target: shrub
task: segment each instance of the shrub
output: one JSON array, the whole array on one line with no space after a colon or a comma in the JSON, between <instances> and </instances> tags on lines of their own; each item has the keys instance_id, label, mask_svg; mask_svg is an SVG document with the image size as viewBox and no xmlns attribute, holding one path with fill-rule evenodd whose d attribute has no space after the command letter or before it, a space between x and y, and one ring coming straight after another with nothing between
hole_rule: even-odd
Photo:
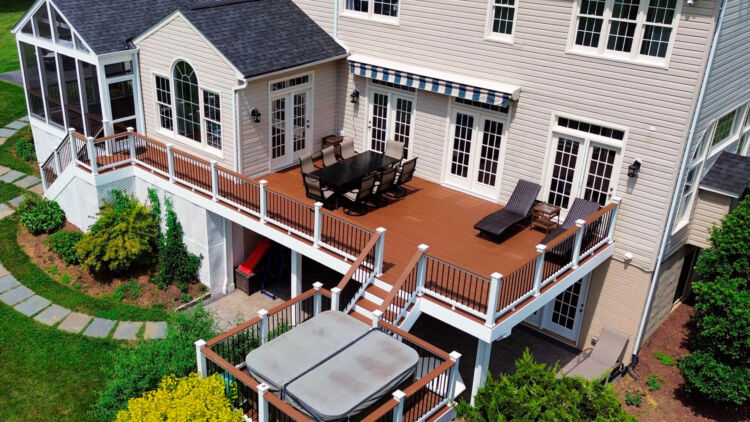
<instances>
[{"instance_id":1,"label":"shrub","mask_svg":"<svg viewBox=\"0 0 750 422\"><path fill-rule=\"evenodd\" d=\"M186 283L196 281L198 272L201 264L201 258L193 254L189 253L183 239L183 229L173 208L171 201L166 199L166 232L160 249L159 260L159 273L157 277L158 284L161 286L166 286L173 283L180 285L183 292L187 290Z\"/></svg>"},{"instance_id":2,"label":"shrub","mask_svg":"<svg viewBox=\"0 0 750 422\"><path fill-rule=\"evenodd\" d=\"M644 393L640 391L634 392L626 392L625 397L625 401L626 405L640 408L642 404L642 400L644 395Z\"/></svg>"},{"instance_id":3,"label":"shrub","mask_svg":"<svg viewBox=\"0 0 750 422\"><path fill-rule=\"evenodd\" d=\"M16 142L15 147L15 151L18 156L25 161L32 162L37 160L35 152L35 148L32 142L28 141L22 138Z\"/></svg>"},{"instance_id":4,"label":"shrub","mask_svg":"<svg viewBox=\"0 0 750 422\"><path fill-rule=\"evenodd\" d=\"M22 225L31 233L35 235L43 233L50 233L60 228L65 223L65 214L57 202L32 195L27 194L24 200L18 208Z\"/></svg>"},{"instance_id":5,"label":"shrub","mask_svg":"<svg viewBox=\"0 0 750 422\"><path fill-rule=\"evenodd\" d=\"M611 385L603 383L599 380L589 381L579 377L567 377L557 378L558 366L549 367L542 363L536 363L527 349L521 358L516 361L516 372L511 375L503 374L498 380L488 377L485 386L479 390L473 406L462 400L456 408L457 415L470 422L517 420L620 421L632 421L636 419L623 411Z\"/></svg>"},{"instance_id":6,"label":"shrub","mask_svg":"<svg viewBox=\"0 0 750 422\"><path fill-rule=\"evenodd\" d=\"M115 422L131 422L149 420L190 422L195 421L240 422L244 420L242 410L232 410L230 400L236 397L236 387L227 389L224 379L216 375L205 378L201 378L198 374L194 373L182 378L170 375L163 378L158 389L146 393L140 398L131 399L128 403L127 409L121 410L117 415ZM226 397L228 389L230 396Z\"/></svg>"},{"instance_id":7,"label":"shrub","mask_svg":"<svg viewBox=\"0 0 750 422\"><path fill-rule=\"evenodd\" d=\"M651 374L647 379L646 381L649 391L661 390L662 388L661 382L663 382L663 378L655 374Z\"/></svg>"},{"instance_id":8,"label":"shrub","mask_svg":"<svg viewBox=\"0 0 750 422\"><path fill-rule=\"evenodd\" d=\"M130 281L121 284L112 294L114 299L120 302L127 298L134 300L140 297L142 293L142 289L140 285L136 283L132 280L128 280Z\"/></svg>"},{"instance_id":9,"label":"shrub","mask_svg":"<svg viewBox=\"0 0 750 422\"><path fill-rule=\"evenodd\" d=\"M83 237L82 233L74 231L63 230L52 234L46 239L45 243L51 250L59 255L67 265L75 265L79 263L75 248L76 243Z\"/></svg>"},{"instance_id":10,"label":"shrub","mask_svg":"<svg viewBox=\"0 0 750 422\"><path fill-rule=\"evenodd\" d=\"M158 224L153 217L149 208L137 201L134 197L114 189L111 193L113 199L105 202L99 212L99 219L92 225L90 229L76 245L76 252L83 267L99 272L110 271L116 273L121 273L129 270L137 265L148 265L154 262L154 257L157 245Z\"/></svg>"},{"instance_id":11,"label":"shrub","mask_svg":"<svg viewBox=\"0 0 750 422\"><path fill-rule=\"evenodd\" d=\"M144 340L139 342L136 348L124 350L113 357L112 363L107 369L108 380L104 391L99 394L99 398L92 410L92 415L97 419L111 421L118 411L124 408L129 400L157 387L161 379L167 375L185 376L194 371L196 367L195 347L194 342L199 339L209 339L217 335L213 327L214 322L209 313L199 305L190 313L175 313L169 318L166 338L161 340Z\"/></svg>"},{"instance_id":12,"label":"shrub","mask_svg":"<svg viewBox=\"0 0 750 422\"><path fill-rule=\"evenodd\" d=\"M668 366L674 366L676 363L676 359L669 355L661 352L656 352L654 355L656 359L660 361L663 365Z\"/></svg>"},{"instance_id":13,"label":"shrub","mask_svg":"<svg viewBox=\"0 0 750 422\"><path fill-rule=\"evenodd\" d=\"M691 335L690 342L691 354L686 355L679 364L687 392L696 392L713 401L741 405L748 402L750 395L750 252L750 197L745 197L722 221L720 227L713 227L710 239L711 247L702 253L696 264L696 272L700 280L692 284L695 297L695 311L693 317L697 331Z\"/></svg>"}]
</instances>

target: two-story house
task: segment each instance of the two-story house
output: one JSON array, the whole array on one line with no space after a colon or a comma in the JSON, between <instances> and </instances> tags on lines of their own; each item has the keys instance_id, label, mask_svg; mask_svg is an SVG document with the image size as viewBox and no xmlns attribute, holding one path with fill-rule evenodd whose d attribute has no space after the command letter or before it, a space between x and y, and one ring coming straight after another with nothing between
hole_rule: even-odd
<instances>
[{"instance_id":1,"label":"two-story house","mask_svg":"<svg viewBox=\"0 0 750 422\"><path fill-rule=\"evenodd\" d=\"M38 0L15 27L33 133L43 170L46 196L60 202L71 222L86 230L110 189L121 188L145 198L148 186L174 198L190 250L204 255L201 279L216 295L234 289L234 269L262 236L290 249L292 293L301 293L303 256L342 274L341 308L368 317L375 311L408 331L421 314L430 315L478 339L472 393L481 386L491 359L493 342L512 334L513 327L522 323L581 350L608 325L631 336L624 359L629 364L650 334L689 291L692 265L700 249L707 246L708 231L745 191L747 176L739 171L750 146L750 23L750 3L740 0L166 0ZM404 160L418 159L410 194L359 217L322 209L306 196L297 161L306 154L318 155L328 134L354 141L356 151L385 152L390 141L404 142ZM546 234L526 227L500 240L479 236L473 223L506 204L521 179L541 185L536 199L560 208L560 223L577 197L600 205L601 209L542 248L537 245Z\"/></svg>"}]
</instances>

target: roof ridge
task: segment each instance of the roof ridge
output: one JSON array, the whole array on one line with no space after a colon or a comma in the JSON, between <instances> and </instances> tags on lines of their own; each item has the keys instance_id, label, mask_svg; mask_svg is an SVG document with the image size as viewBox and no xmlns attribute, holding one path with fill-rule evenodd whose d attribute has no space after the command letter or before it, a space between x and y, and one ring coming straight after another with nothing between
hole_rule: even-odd
<instances>
[{"instance_id":1,"label":"roof ridge","mask_svg":"<svg viewBox=\"0 0 750 422\"><path fill-rule=\"evenodd\" d=\"M198 0L192 4L185 6L190 10L201 10L213 8L218 7L234 5L239 4L260 1L258 0Z\"/></svg>"}]
</instances>

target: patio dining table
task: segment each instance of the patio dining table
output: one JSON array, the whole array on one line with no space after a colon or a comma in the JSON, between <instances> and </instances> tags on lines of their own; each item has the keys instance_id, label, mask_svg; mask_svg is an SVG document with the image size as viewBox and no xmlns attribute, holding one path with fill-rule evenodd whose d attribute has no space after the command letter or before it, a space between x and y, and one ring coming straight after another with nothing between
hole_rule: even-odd
<instances>
[{"instance_id":1,"label":"patio dining table","mask_svg":"<svg viewBox=\"0 0 750 422\"><path fill-rule=\"evenodd\" d=\"M336 195L334 208L338 208L338 200L339 196L348 190L350 186L364 177L371 173L388 167L398 162L399 160L374 151L365 151L347 159L340 161L333 165L317 170L311 173L320 179L321 183L333 189Z\"/></svg>"}]
</instances>

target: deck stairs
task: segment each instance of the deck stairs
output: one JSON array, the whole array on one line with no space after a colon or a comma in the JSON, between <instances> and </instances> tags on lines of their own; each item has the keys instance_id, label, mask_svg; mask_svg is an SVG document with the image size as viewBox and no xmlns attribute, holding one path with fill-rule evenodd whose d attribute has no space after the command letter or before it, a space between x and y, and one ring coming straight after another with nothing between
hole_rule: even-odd
<instances>
[{"instance_id":1,"label":"deck stairs","mask_svg":"<svg viewBox=\"0 0 750 422\"><path fill-rule=\"evenodd\" d=\"M384 301L389 295L394 286L384 281L375 278L373 283L369 284L363 293L349 312L350 315L366 323L371 324L374 310L381 309ZM410 293L401 289L388 308L392 312L399 316L396 321L388 321L408 332L416 320L419 316L419 312L415 308L415 301L409 302ZM408 304L405 314L403 307Z\"/></svg>"}]
</instances>

